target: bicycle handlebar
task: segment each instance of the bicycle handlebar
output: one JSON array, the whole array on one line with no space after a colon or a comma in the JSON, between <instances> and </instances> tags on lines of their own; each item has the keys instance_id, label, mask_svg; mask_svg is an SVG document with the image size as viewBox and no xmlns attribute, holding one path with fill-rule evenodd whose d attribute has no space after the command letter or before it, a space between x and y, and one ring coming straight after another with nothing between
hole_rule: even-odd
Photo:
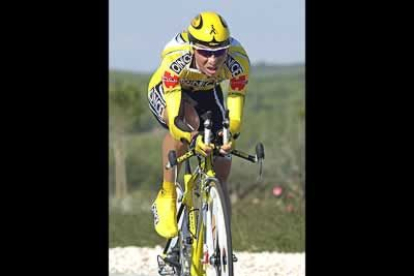
<instances>
[{"instance_id":1,"label":"bicycle handlebar","mask_svg":"<svg viewBox=\"0 0 414 276\"><path fill-rule=\"evenodd\" d=\"M229 153L233 155L251 162L256 163L264 159L264 148L262 143L258 143L256 147L256 155L251 155L235 149ZM183 155L177 158L175 151L170 151L168 157L168 161L165 168L170 169L175 166L194 156L198 156L194 149L191 149ZM200 116L204 122L204 144L211 144L212 130L212 115L211 111L207 111L206 113ZM223 121L223 144L228 143L230 135L229 128L229 110L226 110L225 117ZM217 151L220 149L220 145L214 145L213 154L217 155Z\"/></svg>"},{"instance_id":2,"label":"bicycle handlebar","mask_svg":"<svg viewBox=\"0 0 414 276\"><path fill-rule=\"evenodd\" d=\"M263 145L264 144L260 143L256 145L256 155L247 154L247 153L237 150L232 150L229 154L233 155L238 157L249 161L253 163L257 163L262 160L264 159L264 152ZM166 165L165 167L166 169L170 169L177 165L194 156L198 156L194 149L187 151L184 155L183 155L179 157L176 156L176 152L172 150L172 151L169 152L169 157L168 155L169 160ZM214 149L219 151L220 147L219 146L215 145ZM257 152L257 148L261 148L263 153Z\"/></svg>"}]
</instances>

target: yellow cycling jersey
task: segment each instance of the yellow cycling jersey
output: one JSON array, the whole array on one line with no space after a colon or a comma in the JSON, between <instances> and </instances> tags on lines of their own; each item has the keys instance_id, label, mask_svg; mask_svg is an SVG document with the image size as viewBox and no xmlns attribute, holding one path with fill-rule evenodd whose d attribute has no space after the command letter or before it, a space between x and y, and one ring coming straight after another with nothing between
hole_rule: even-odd
<instances>
[{"instance_id":1,"label":"yellow cycling jersey","mask_svg":"<svg viewBox=\"0 0 414 276\"><path fill-rule=\"evenodd\" d=\"M227 98L227 109L229 109L230 125L230 129L231 133L235 134L240 132L243 113L244 101L249 76L250 62L246 52L240 43L234 38L230 38L231 43L228 52L227 59L215 77L208 77L197 69L191 67L193 59L193 52L192 47L188 42L188 33L185 31L179 33L167 44L162 52L162 61L160 66L152 76L148 88L148 94L156 86L162 84L162 91L161 93L167 107L168 117L168 125L171 135L177 140L185 139L190 142L190 133L182 130L174 124L174 120L179 113L181 98L181 89L189 90L195 93L211 93L216 84L220 84L223 88L227 88L228 93Z\"/></svg>"}]
</instances>

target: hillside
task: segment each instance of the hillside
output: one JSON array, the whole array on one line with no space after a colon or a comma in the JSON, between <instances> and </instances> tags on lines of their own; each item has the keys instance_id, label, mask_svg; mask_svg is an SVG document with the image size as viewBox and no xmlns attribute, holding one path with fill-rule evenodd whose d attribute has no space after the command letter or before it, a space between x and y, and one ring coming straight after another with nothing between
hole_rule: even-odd
<instances>
[{"instance_id":1,"label":"hillside","mask_svg":"<svg viewBox=\"0 0 414 276\"><path fill-rule=\"evenodd\" d=\"M305 92L305 65L291 65L285 66L260 64L252 67L245 107L241 136L237 142L237 149L252 153L258 141L265 145L266 158L264 164L264 174L262 183L257 183L258 167L234 157L230 179L234 210L233 225L237 230L233 236L236 247L241 250L284 250L293 252L304 250L304 185L305 181L304 166ZM133 244L139 246L152 246L163 243L153 232L149 208L161 181L161 142L166 131L160 127L148 109L147 94L147 86L150 75L119 71L110 71L110 89L114 89L115 82L137 88L137 102L133 108L142 110L138 123L132 125L124 135L126 160L126 180L128 187L128 200L119 205L116 200L111 199L111 216L110 239L111 247ZM110 170L109 179L111 198L115 191L114 160L112 142L109 149L110 157ZM275 197L272 193L273 187L280 187L283 191L282 195ZM142 228L150 228L143 233ZM246 206L255 206L247 209ZM110 101L110 107L114 103Z\"/></svg>"}]
</instances>

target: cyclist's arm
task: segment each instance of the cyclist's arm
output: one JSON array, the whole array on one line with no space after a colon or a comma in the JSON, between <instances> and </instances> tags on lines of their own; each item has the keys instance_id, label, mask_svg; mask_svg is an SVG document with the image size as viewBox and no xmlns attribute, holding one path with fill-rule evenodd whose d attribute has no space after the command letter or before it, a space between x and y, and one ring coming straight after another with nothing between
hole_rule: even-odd
<instances>
[{"instance_id":1,"label":"cyclist's arm","mask_svg":"<svg viewBox=\"0 0 414 276\"><path fill-rule=\"evenodd\" d=\"M227 106L229 110L230 130L231 133L234 134L240 133L241 129L241 124L243 115L244 103L244 95L237 93L229 93L227 100Z\"/></svg>"},{"instance_id":2,"label":"cyclist's arm","mask_svg":"<svg viewBox=\"0 0 414 276\"><path fill-rule=\"evenodd\" d=\"M168 117L168 124L170 133L175 140L179 141L184 138L187 142L190 142L192 137L191 132L184 131L177 127L175 123L175 119L179 114L180 107L181 101L181 88L177 88L164 94L164 99L165 97L166 102Z\"/></svg>"},{"instance_id":3,"label":"cyclist's arm","mask_svg":"<svg viewBox=\"0 0 414 276\"><path fill-rule=\"evenodd\" d=\"M233 54L234 58L240 66L235 72L230 79L228 91L227 106L229 110L230 128L230 132L234 135L240 133L243 115L245 96L247 89L247 85L249 76L250 64L247 56L244 51L243 54Z\"/></svg>"},{"instance_id":4,"label":"cyclist's arm","mask_svg":"<svg viewBox=\"0 0 414 276\"><path fill-rule=\"evenodd\" d=\"M164 95L166 103L168 119L168 125L170 133L175 140L179 141L183 139L189 142L191 141L191 133L183 130L178 127L175 123L175 118L179 115L182 95L180 81L180 75L175 72L170 68L171 62L175 60L177 57L175 54L170 56L164 57L160 70L161 77Z\"/></svg>"},{"instance_id":5,"label":"cyclist's arm","mask_svg":"<svg viewBox=\"0 0 414 276\"><path fill-rule=\"evenodd\" d=\"M170 133L175 140L179 141L183 139L189 142L195 134L179 128L175 123L175 118L179 115L182 95L181 92L180 77L184 69L180 66L184 63L188 63L191 59L189 59L190 55L188 51L191 47L183 42L187 41L185 36L182 34L176 34L172 40L165 46L161 55L162 61L161 65L159 68L163 89L164 99L166 103L168 119L168 125ZM173 66L174 62L176 65L179 60L180 68L181 70L177 69L177 66Z\"/></svg>"}]
</instances>

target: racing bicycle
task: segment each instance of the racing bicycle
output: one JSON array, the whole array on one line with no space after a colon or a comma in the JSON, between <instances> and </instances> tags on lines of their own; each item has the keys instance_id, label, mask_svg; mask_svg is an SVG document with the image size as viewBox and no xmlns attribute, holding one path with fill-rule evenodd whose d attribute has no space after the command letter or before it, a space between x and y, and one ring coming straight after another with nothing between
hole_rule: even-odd
<instances>
[{"instance_id":1,"label":"racing bicycle","mask_svg":"<svg viewBox=\"0 0 414 276\"><path fill-rule=\"evenodd\" d=\"M168 239L161 255L156 256L160 275L186 276L234 276L233 263L238 260L233 253L230 215L226 203L225 195L219 181L216 177L213 167L215 157L220 155L219 150L219 137L222 143L227 143L229 135L229 113L227 109L223 125L222 137L212 135L212 128L211 111L207 112L201 116L204 122L204 144L214 144L213 153L206 156L196 153L195 149L190 147L189 151L178 157L175 151L169 151L167 169L176 169L176 177L178 177L177 169L178 165L184 163L185 167L182 184L176 181L177 199L177 221L179 229L178 236ZM252 155L233 149L230 154L252 162L260 164L260 178L262 174L262 165L264 158L264 146L259 142L256 147L256 155ZM192 171L190 161L191 157L196 157L198 161L196 168Z\"/></svg>"}]
</instances>

